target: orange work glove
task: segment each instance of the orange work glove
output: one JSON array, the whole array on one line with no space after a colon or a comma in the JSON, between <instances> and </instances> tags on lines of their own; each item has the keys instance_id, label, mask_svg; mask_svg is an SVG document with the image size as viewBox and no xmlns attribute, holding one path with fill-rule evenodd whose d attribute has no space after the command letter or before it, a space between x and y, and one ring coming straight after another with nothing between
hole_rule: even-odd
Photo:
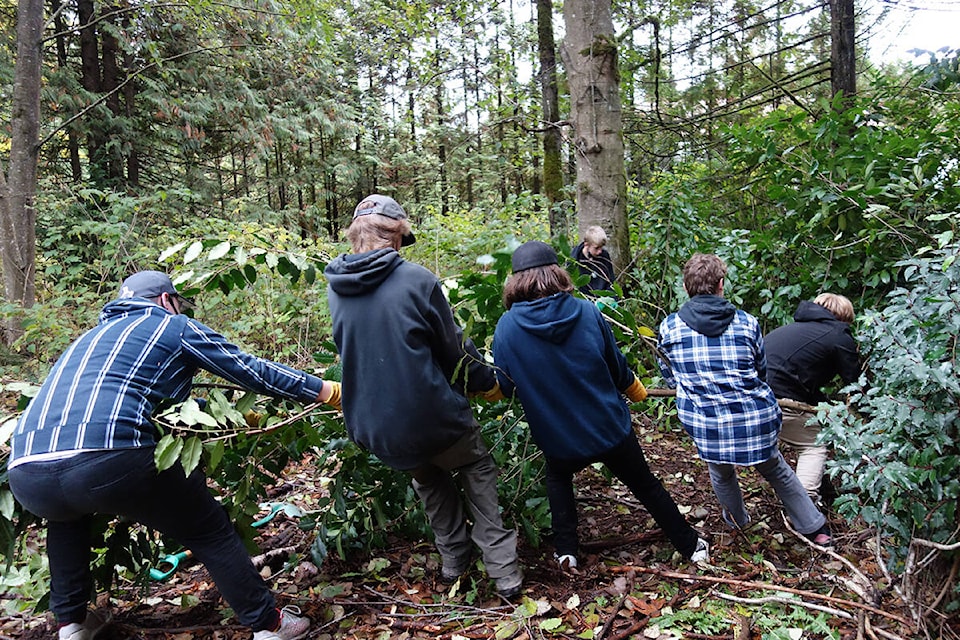
<instances>
[{"instance_id":1,"label":"orange work glove","mask_svg":"<svg viewBox=\"0 0 960 640\"><path fill-rule=\"evenodd\" d=\"M623 393L633 402L643 402L647 397L647 392L644 386L639 379L640 378L635 377L634 381Z\"/></svg>"},{"instance_id":2,"label":"orange work glove","mask_svg":"<svg viewBox=\"0 0 960 640\"><path fill-rule=\"evenodd\" d=\"M478 395L485 400L493 402L494 401L506 399L501 390L498 382L495 382L494 386L490 389L486 391L480 392L476 395Z\"/></svg>"},{"instance_id":3,"label":"orange work glove","mask_svg":"<svg viewBox=\"0 0 960 640\"><path fill-rule=\"evenodd\" d=\"M341 383L328 380L323 381L325 388L328 384L332 392L326 400L321 399L322 391L317 397L317 402L322 402L339 411L342 411L341 400Z\"/></svg>"}]
</instances>

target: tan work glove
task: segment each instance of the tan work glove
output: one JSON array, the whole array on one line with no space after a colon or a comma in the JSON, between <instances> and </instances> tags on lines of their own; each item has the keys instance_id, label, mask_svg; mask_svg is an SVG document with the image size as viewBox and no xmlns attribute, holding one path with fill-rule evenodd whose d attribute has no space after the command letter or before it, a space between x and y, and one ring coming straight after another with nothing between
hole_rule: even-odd
<instances>
[{"instance_id":1,"label":"tan work glove","mask_svg":"<svg viewBox=\"0 0 960 640\"><path fill-rule=\"evenodd\" d=\"M635 377L634 381L623 393L633 402L643 402L647 397L647 392L644 386L639 379L640 378Z\"/></svg>"},{"instance_id":2,"label":"tan work glove","mask_svg":"<svg viewBox=\"0 0 960 640\"><path fill-rule=\"evenodd\" d=\"M328 380L323 381L325 388L328 384L332 392L326 400L321 399L322 391L317 397L317 402L322 402L339 411L342 411L341 383Z\"/></svg>"}]
</instances>

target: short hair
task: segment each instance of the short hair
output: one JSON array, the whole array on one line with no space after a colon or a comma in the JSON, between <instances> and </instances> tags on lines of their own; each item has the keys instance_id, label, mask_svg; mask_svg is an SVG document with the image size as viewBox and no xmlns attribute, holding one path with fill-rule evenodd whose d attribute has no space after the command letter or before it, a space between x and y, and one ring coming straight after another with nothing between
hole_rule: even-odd
<instances>
[{"instance_id":1,"label":"short hair","mask_svg":"<svg viewBox=\"0 0 960 640\"><path fill-rule=\"evenodd\" d=\"M383 215L364 215L354 218L346 232L347 237L351 244L354 253L359 253L386 248L397 248L401 246L403 237L411 231L410 221L406 219L397 220Z\"/></svg>"},{"instance_id":2,"label":"short hair","mask_svg":"<svg viewBox=\"0 0 960 640\"><path fill-rule=\"evenodd\" d=\"M683 284L689 296L704 295L712 295L716 294L720 282L728 272L725 264L718 256L711 254L695 253L686 263L683 268Z\"/></svg>"},{"instance_id":3,"label":"short hair","mask_svg":"<svg viewBox=\"0 0 960 640\"><path fill-rule=\"evenodd\" d=\"M586 228L583 235L583 241L591 246L602 247L607 243L607 236L604 230L599 226L594 225Z\"/></svg>"},{"instance_id":4,"label":"short hair","mask_svg":"<svg viewBox=\"0 0 960 640\"><path fill-rule=\"evenodd\" d=\"M846 297L842 295L831 293L822 293L813 300L813 302L825 308L833 314L836 319L844 322L851 323L854 318L854 309L850 300Z\"/></svg>"},{"instance_id":5,"label":"short hair","mask_svg":"<svg viewBox=\"0 0 960 640\"><path fill-rule=\"evenodd\" d=\"M554 263L523 270L510 275L504 285L503 298L504 306L509 310L515 302L531 301L549 296L561 292L572 292L574 287L571 277L564 269Z\"/></svg>"}]
</instances>

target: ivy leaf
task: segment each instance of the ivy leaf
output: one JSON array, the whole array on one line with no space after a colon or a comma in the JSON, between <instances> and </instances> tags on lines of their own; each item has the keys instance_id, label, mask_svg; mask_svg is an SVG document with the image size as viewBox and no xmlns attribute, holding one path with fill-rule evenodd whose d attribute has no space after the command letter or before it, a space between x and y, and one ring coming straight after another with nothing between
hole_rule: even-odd
<instances>
[{"instance_id":1,"label":"ivy leaf","mask_svg":"<svg viewBox=\"0 0 960 640\"><path fill-rule=\"evenodd\" d=\"M224 456L226 449L224 442L221 440L211 443L207 443L204 445L208 452L208 471L212 472L217 469Z\"/></svg>"},{"instance_id":2,"label":"ivy leaf","mask_svg":"<svg viewBox=\"0 0 960 640\"><path fill-rule=\"evenodd\" d=\"M185 247L188 242L184 241L166 249L159 255L158 262L162 263L181 250Z\"/></svg>"},{"instance_id":3,"label":"ivy leaf","mask_svg":"<svg viewBox=\"0 0 960 640\"><path fill-rule=\"evenodd\" d=\"M14 511L14 498L12 492L8 490L3 490L0 494L0 516L2 516L8 520L12 520Z\"/></svg>"},{"instance_id":4,"label":"ivy leaf","mask_svg":"<svg viewBox=\"0 0 960 640\"><path fill-rule=\"evenodd\" d=\"M182 422L189 426L200 424L210 427L217 427L219 425L215 418L201 410L197 402L191 398L183 403L181 407L179 417Z\"/></svg>"}]
</instances>

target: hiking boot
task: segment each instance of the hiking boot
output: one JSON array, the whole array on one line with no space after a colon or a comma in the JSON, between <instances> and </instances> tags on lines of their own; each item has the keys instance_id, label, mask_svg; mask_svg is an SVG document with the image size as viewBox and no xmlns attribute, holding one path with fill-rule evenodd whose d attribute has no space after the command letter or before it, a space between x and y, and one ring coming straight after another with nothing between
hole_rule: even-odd
<instances>
[{"instance_id":1,"label":"hiking boot","mask_svg":"<svg viewBox=\"0 0 960 640\"><path fill-rule=\"evenodd\" d=\"M469 553L465 558L458 561L450 562L442 561L442 563L439 580L442 584L451 585L460 579L470 566L473 559L472 553Z\"/></svg>"},{"instance_id":2,"label":"hiking boot","mask_svg":"<svg viewBox=\"0 0 960 640\"><path fill-rule=\"evenodd\" d=\"M505 599L510 600L519 595L521 591L523 577L521 572L517 571L515 575L495 579L495 582L498 595Z\"/></svg>"},{"instance_id":3,"label":"hiking boot","mask_svg":"<svg viewBox=\"0 0 960 640\"><path fill-rule=\"evenodd\" d=\"M304 637L307 633L311 624L309 618L299 616L301 612L299 608L295 606L288 605L279 610L280 617L279 618L278 628L274 630L264 630L258 631L253 634L253 640L296 640Z\"/></svg>"},{"instance_id":4,"label":"hiking boot","mask_svg":"<svg viewBox=\"0 0 960 640\"><path fill-rule=\"evenodd\" d=\"M698 538L696 546L694 551L689 560L694 563L709 562L709 543L704 538Z\"/></svg>"},{"instance_id":5,"label":"hiking boot","mask_svg":"<svg viewBox=\"0 0 960 640\"><path fill-rule=\"evenodd\" d=\"M71 623L59 628L58 635L58 640L90 640L97 636L107 625L111 618L109 613L103 615L94 611L88 611L87 615L83 623Z\"/></svg>"},{"instance_id":6,"label":"hiking boot","mask_svg":"<svg viewBox=\"0 0 960 640\"><path fill-rule=\"evenodd\" d=\"M820 529L812 533L806 534L802 534L804 537L815 545L822 547L832 547L833 543L832 536L828 525L824 524Z\"/></svg>"}]
</instances>

